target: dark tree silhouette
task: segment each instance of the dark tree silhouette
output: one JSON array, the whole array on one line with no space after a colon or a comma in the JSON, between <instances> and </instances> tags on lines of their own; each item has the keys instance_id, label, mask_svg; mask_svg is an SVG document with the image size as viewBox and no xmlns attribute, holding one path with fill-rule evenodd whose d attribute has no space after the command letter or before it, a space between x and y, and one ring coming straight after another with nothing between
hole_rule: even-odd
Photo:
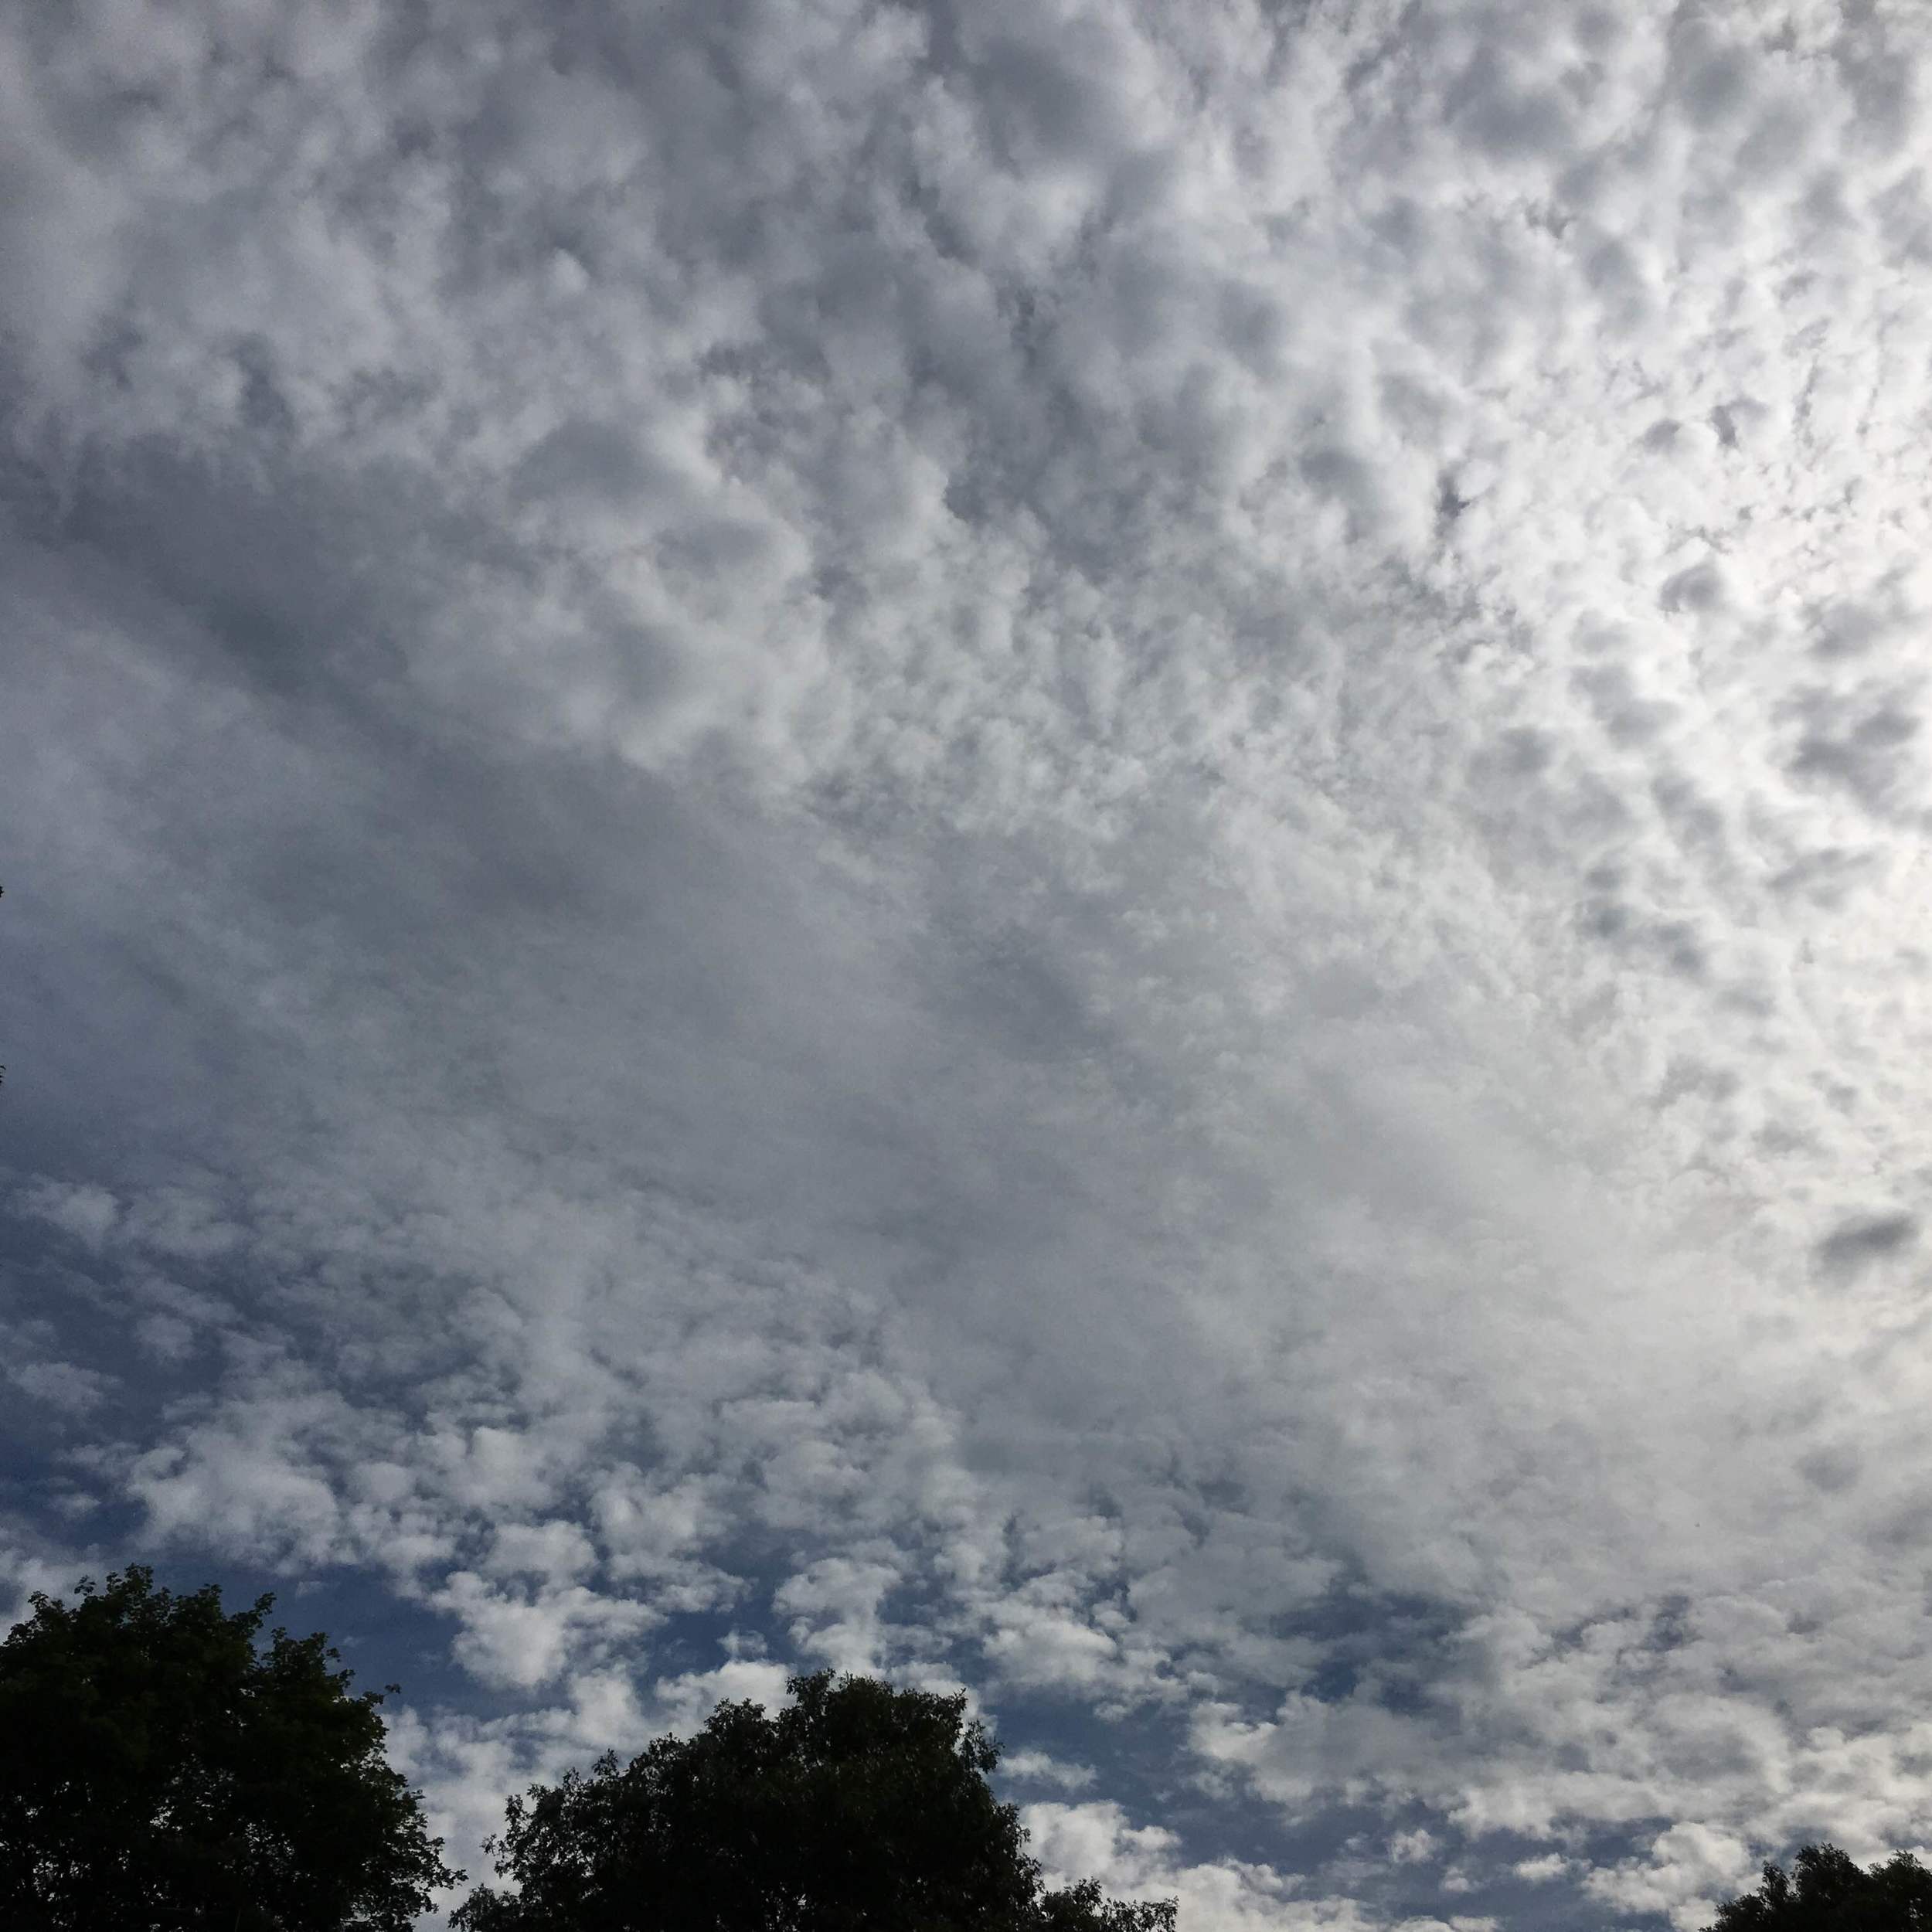
<instances>
[{"instance_id":1,"label":"dark tree silhouette","mask_svg":"<svg viewBox=\"0 0 1932 1932\"><path fill-rule=\"evenodd\" d=\"M427 1832L418 1797L384 1759L379 1692L355 1693L322 1634L257 1640L274 1598L226 1614L214 1586L181 1597L155 1587L149 1570L131 1566L100 1588L84 1580L73 1605L36 1594L31 1616L0 1642L0 1926L29 1932L406 1932L436 1886L460 1883Z\"/></svg>"},{"instance_id":2,"label":"dark tree silhouette","mask_svg":"<svg viewBox=\"0 0 1932 1932\"><path fill-rule=\"evenodd\" d=\"M660 1737L626 1767L608 1755L591 1770L509 1802L505 1831L492 1844L498 1874L518 1882L517 1894L478 1889L453 1917L460 1932L1175 1932L1175 1905L1110 1901L1094 1882L1047 1892L1013 1806L998 1802L986 1780L999 1753L979 1723L964 1720L965 1701L825 1672L791 1679L791 1703L774 1716L749 1701L723 1704L694 1738Z\"/></svg>"},{"instance_id":3,"label":"dark tree silhouette","mask_svg":"<svg viewBox=\"0 0 1932 1932\"><path fill-rule=\"evenodd\" d=\"M1789 1874L1774 1862L1766 1864L1758 1889L1723 1905L1709 1932L1915 1932L1916 1928L1932 1928L1932 1875L1910 1853L1900 1852L1889 1862L1864 1870L1838 1847L1826 1844L1805 1846L1797 1852Z\"/></svg>"}]
</instances>

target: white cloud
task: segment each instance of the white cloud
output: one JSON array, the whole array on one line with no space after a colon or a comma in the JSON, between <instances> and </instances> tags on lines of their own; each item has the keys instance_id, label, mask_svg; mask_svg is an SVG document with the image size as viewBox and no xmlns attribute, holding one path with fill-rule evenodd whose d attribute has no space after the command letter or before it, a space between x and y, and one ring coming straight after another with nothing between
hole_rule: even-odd
<instances>
[{"instance_id":1,"label":"white cloud","mask_svg":"<svg viewBox=\"0 0 1932 1932\"><path fill-rule=\"evenodd\" d=\"M482 1682L495 1688L531 1690L553 1683L570 1662L583 1659L589 1647L622 1640L630 1648L655 1620L645 1606L598 1595L578 1585L541 1583L526 1591L492 1584L471 1571L458 1570L427 1600L460 1620L462 1629L454 1647L458 1660Z\"/></svg>"},{"instance_id":2,"label":"white cloud","mask_svg":"<svg viewBox=\"0 0 1932 1932\"><path fill-rule=\"evenodd\" d=\"M1233 1861L1190 1864L1178 1855L1174 1835L1153 1828L1131 1828L1114 1804L1094 1804L1029 1805L1022 1815L1051 1882L1094 1876L1118 1896L1175 1899L1180 1922L1201 1932L1494 1932L1495 1919L1466 1916L1392 1918L1372 1912L1347 1896L1301 1896L1301 1882L1267 1866Z\"/></svg>"},{"instance_id":3,"label":"white cloud","mask_svg":"<svg viewBox=\"0 0 1932 1932\"><path fill-rule=\"evenodd\" d=\"M1560 1853L1552 1853L1518 1861L1512 1869L1516 1876L1532 1883L1546 1883L1570 1875L1573 1869L1572 1862Z\"/></svg>"},{"instance_id":4,"label":"white cloud","mask_svg":"<svg viewBox=\"0 0 1932 1932\"><path fill-rule=\"evenodd\" d=\"M1651 1846L1648 1864L1630 1863L1614 1869L1592 1872L1586 1883L1590 1895L1625 1912L1667 1912L1675 1925L1688 1929L1706 1923L1710 1898L1748 1890L1757 1874L1746 1846L1733 1836L1685 1823L1661 1834Z\"/></svg>"},{"instance_id":5,"label":"white cloud","mask_svg":"<svg viewBox=\"0 0 1932 1932\"><path fill-rule=\"evenodd\" d=\"M479 1685L565 1700L542 1720L418 1713L423 1760L465 1820L505 1772L704 1705L713 1675L639 1650L683 1618L732 1618L789 1656L1085 1707L1127 1741L1177 1723L1195 1776L1311 1834L1368 1805L1390 1851L1359 1898L1132 1832L1103 1750L1053 1842L1189 1886L1190 1923L1392 1923L1482 1889L1536 1882L1537 1910L1695 1917L1763 1853L1827 1830L1866 1855L1923 1837L1924 1272L1927 765L1925 19L1903 5L1689 15L1664 6L1155 9L1115 0L941 10L831 5L548 14L484 9L73 9L6 36L5 596L16 665L0 730L13 1215L32 1243L0 1310L33 1411L34 1509L132 1499L151 1546L363 1573L444 1614ZM623 1655L688 1688L621 1690Z\"/></svg>"},{"instance_id":6,"label":"white cloud","mask_svg":"<svg viewBox=\"0 0 1932 1932\"><path fill-rule=\"evenodd\" d=\"M1035 1750L1006 1753L1001 1760L1000 1770L1004 1777L1029 1784L1042 1784L1069 1791L1087 1790L1095 1783L1097 1774L1091 1765L1066 1762L1047 1753Z\"/></svg>"}]
</instances>

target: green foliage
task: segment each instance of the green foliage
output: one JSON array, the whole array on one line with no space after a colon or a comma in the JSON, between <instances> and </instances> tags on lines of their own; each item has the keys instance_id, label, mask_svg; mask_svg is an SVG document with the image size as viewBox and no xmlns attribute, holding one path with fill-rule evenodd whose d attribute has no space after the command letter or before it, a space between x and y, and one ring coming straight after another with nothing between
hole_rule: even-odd
<instances>
[{"instance_id":1,"label":"green foliage","mask_svg":"<svg viewBox=\"0 0 1932 1932\"><path fill-rule=\"evenodd\" d=\"M182 1597L155 1587L149 1570L132 1566L100 1588L84 1580L73 1606L36 1594L31 1616L0 1642L0 1925L30 1932L405 1932L438 1886L459 1883L427 1835L417 1795L384 1760L379 1692L351 1693L348 1672L320 1634L298 1639L277 1628L264 1648L256 1641L274 1599L227 1615L213 1586Z\"/></svg>"},{"instance_id":2,"label":"green foliage","mask_svg":"<svg viewBox=\"0 0 1932 1932\"><path fill-rule=\"evenodd\" d=\"M692 1739L660 1738L624 1767L614 1756L509 1804L505 1832L493 1843L498 1874L518 1882L515 1895L478 1888L454 1916L457 1932L1175 1932L1175 1906L1107 1901L1093 1882L1046 1893L1013 1806L998 1803L986 1780L999 1753L980 1723L964 1720L965 1701L824 1672L791 1680L791 1704L773 1716L752 1702L725 1703Z\"/></svg>"},{"instance_id":3,"label":"green foliage","mask_svg":"<svg viewBox=\"0 0 1932 1932\"><path fill-rule=\"evenodd\" d=\"M1829 1845L1804 1846L1796 1854L1791 1873L1767 1862L1757 1890L1725 1903L1709 1932L1912 1932L1913 1928L1932 1928L1932 1875L1910 1853L1900 1852L1886 1864L1862 1869L1843 1851Z\"/></svg>"}]
</instances>

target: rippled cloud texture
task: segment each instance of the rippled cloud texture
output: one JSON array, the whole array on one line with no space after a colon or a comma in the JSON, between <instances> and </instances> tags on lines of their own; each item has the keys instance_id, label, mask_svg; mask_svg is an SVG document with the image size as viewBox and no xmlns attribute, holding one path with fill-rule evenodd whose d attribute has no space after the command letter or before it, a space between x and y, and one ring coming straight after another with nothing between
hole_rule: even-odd
<instances>
[{"instance_id":1,"label":"rippled cloud texture","mask_svg":"<svg viewBox=\"0 0 1932 1932\"><path fill-rule=\"evenodd\" d=\"M0 10L4 1150L10 1267L0 1308L9 1598L145 1552L189 1584L219 1565L352 1601L373 1675L410 1680L396 1742L468 1862L506 1787L822 1662L971 1689L1016 1751L1011 1780L1049 1863L1182 1900L1187 1932L1696 1924L1767 1855L1824 1832L1864 1856L1932 1836L1932 1379L1925 1284L1932 501L1932 15L1914 0L1726 6L1227 0L666 0L665 4L18 3Z\"/></svg>"}]
</instances>

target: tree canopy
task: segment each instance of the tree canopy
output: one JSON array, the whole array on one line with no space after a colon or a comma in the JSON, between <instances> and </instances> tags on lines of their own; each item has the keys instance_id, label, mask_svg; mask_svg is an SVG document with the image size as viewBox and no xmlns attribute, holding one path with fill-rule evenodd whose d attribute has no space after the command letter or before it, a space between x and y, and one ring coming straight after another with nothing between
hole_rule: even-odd
<instances>
[{"instance_id":1,"label":"tree canopy","mask_svg":"<svg viewBox=\"0 0 1932 1932\"><path fill-rule=\"evenodd\" d=\"M1128 1903L1105 1898L1094 1880L1049 1891L1012 1804L999 1803L987 1781L999 1751L979 1723L965 1719L965 1700L824 1672L791 1679L791 1702L774 1716L750 1701L724 1703L694 1737L659 1737L626 1766L613 1756L509 1803L505 1830L492 1844L498 1875L517 1882L515 1894L478 1887L454 1916L457 1932L1175 1932L1172 1902Z\"/></svg>"},{"instance_id":2,"label":"tree canopy","mask_svg":"<svg viewBox=\"0 0 1932 1932\"><path fill-rule=\"evenodd\" d=\"M1789 1873L1774 1863L1766 1864L1757 1889L1723 1904L1709 1932L1913 1932L1913 1928L1932 1928L1932 1874L1910 1852L1899 1852L1887 1862L1864 1869L1836 1845L1808 1845L1798 1851Z\"/></svg>"},{"instance_id":3,"label":"tree canopy","mask_svg":"<svg viewBox=\"0 0 1932 1932\"><path fill-rule=\"evenodd\" d=\"M143 1566L131 1566L99 1587L84 1580L73 1605L36 1594L30 1616L0 1642L0 1923L19 1932L406 1932L438 1886L460 1883L427 1832L418 1796L385 1760L380 1692L355 1693L324 1635L258 1637L274 1599L264 1595L248 1610L225 1614L216 1587L174 1596Z\"/></svg>"}]
</instances>

